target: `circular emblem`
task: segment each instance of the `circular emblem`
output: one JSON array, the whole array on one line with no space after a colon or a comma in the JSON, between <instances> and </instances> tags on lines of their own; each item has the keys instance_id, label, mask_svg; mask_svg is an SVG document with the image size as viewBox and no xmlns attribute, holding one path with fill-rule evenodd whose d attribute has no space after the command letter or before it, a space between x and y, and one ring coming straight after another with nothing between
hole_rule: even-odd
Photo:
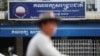
<instances>
[{"instance_id":1,"label":"circular emblem","mask_svg":"<svg viewBox=\"0 0 100 56\"><path fill-rule=\"evenodd\" d=\"M26 16L26 11L24 7L22 6L20 6L16 8L15 13L16 13L15 16L17 17L21 17L22 18Z\"/></svg>"},{"instance_id":2,"label":"circular emblem","mask_svg":"<svg viewBox=\"0 0 100 56\"><path fill-rule=\"evenodd\" d=\"M13 9L13 13L16 18L25 18L27 16L28 12L27 6L23 4L18 4L14 6Z\"/></svg>"}]
</instances>

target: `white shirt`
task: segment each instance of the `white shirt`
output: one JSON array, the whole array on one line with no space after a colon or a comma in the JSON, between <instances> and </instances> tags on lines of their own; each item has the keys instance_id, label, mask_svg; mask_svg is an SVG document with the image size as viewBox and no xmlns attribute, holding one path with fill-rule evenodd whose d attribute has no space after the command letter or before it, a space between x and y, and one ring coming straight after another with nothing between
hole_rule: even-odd
<instances>
[{"instance_id":1,"label":"white shirt","mask_svg":"<svg viewBox=\"0 0 100 56\"><path fill-rule=\"evenodd\" d=\"M49 36L45 35L44 33L40 31L41 32L39 32L33 37L29 43L26 56L65 56L61 54L53 45L51 40ZM43 55L40 55L41 54Z\"/></svg>"},{"instance_id":2,"label":"white shirt","mask_svg":"<svg viewBox=\"0 0 100 56\"><path fill-rule=\"evenodd\" d=\"M6 56L4 54L0 53L0 56Z\"/></svg>"}]
</instances>

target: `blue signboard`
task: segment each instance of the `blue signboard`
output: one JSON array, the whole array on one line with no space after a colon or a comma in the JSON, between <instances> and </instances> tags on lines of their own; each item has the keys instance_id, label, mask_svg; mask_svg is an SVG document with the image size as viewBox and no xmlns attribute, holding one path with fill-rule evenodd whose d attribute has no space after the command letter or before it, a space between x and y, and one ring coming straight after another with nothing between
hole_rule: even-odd
<instances>
[{"instance_id":1,"label":"blue signboard","mask_svg":"<svg viewBox=\"0 0 100 56\"><path fill-rule=\"evenodd\" d=\"M53 11L55 13L56 17L58 17L64 19L79 18L80 19L81 18L85 18L85 2L9 2L9 19L16 20L24 20L28 19L26 20L38 19L39 18L39 14L42 13L50 11Z\"/></svg>"},{"instance_id":2,"label":"blue signboard","mask_svg":"<svg viewBox=\"0 0 100 56\"><path fill-rule=\"evenodd\" d=\"M100 36L100 25L98 24L99 25L93 24L80 25L76 25L66 24L66 26L64 25L58 26L56 34L54 34L55 37L59 37L62 36L60 37L67 36ZM39 28L35 26L0 26L0 37L31 37L35 35L39 30Z\"/></svg>"}]
</instances>

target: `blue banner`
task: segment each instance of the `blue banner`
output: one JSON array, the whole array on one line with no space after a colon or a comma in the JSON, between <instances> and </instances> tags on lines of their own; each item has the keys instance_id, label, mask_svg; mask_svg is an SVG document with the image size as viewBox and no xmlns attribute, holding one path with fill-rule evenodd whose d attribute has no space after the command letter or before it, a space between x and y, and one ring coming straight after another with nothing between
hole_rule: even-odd
<instances>
[{"instance_id":1,"label":"blue banner","mask_svg":"<svg viewBox=\"0 0 100 56\"><path fill-rule=\"evenodd\" d=\"M34 19L38 19L39 18L39 14L42 13L50 11L54 11L56 16L56 17L65 19L78 18L85 18L85 2L9 2L9 19L16 20L17 19L18 20L22 19L23 20L28 19L26 20Z\"/></svg>"},{"instance_id":2,"label":"blue banner","mask_svg":"<svg viewBox=\"0 0 100 56\"><path fill-rule=\"evenodd\" d=\"M67 36L100 36L100 25L98 24L99 25L93 24L91 24L87 25L89 24L83 25L69 25L71 24L67 25L67 23L65 27L65 25L58 26L56 34L54 34L55 37L59 37L62 36L60 37ZM31 37L35 35L39 30L39 28L35 26L0 26L0 37Z\"/></svg>"}]
</instances>

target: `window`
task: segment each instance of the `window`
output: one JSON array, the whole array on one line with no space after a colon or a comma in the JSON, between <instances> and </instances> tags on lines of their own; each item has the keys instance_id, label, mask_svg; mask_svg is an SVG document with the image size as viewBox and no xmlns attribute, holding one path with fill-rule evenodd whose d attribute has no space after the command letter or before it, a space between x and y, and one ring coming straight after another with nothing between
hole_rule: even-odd
<instances>
[{"instance_id":1,"label":"window","mask_svg":"<svg viewBox=\"0 0 100 56\"><path fill-rule=\"evenodd\" d=\"M7 11L7 0L0 0L0 11Z\"/></svg>"},{"instance_id":2,"label":"window","mask_svg":"<svg viewBox=\"0 0 100 56\"><path fill-rule=\"evenodd\" d=\"M95 6L95 0L86 0L86 4L87 2L86 6L88 7L86 7L87 11L97 11L96 7Z\"/></svg>"}]
</instances>

